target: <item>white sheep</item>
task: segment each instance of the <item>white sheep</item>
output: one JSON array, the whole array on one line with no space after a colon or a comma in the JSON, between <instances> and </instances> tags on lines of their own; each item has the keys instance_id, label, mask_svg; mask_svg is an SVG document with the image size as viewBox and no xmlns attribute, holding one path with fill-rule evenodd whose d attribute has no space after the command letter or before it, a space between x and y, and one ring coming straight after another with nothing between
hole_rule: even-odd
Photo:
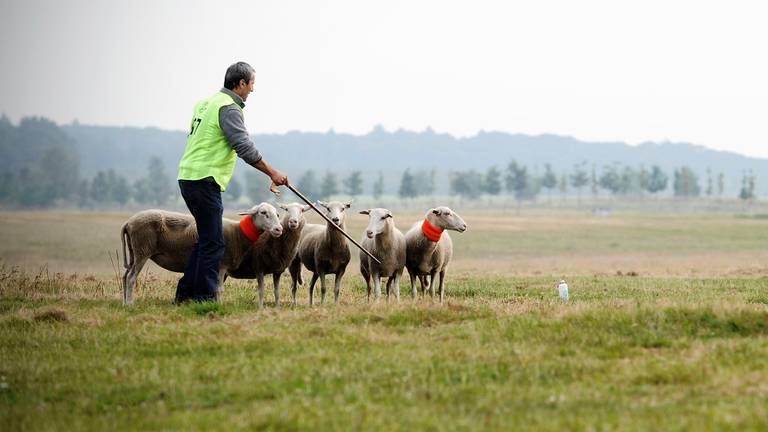
<instances>
[{"instance_id":1,"label":"white sheep","mask_svg":"<svg viewBox=\"0 0 768 432\"><path fill-rule=\"evenodd\" d=\"M423 221L415 223L405 235L406 241L406 265L410 278L412 296L415 300L416 294L415 278L419 276L423 291L426 286L434 298L434 283L435 275L439 273L439 288L440 302L444 302L444 277L448 266L452 258L453 248L451 237L443 230L452 230L460 232L466 231L467 225L461 217L449 208L443 206L428 210Z\"/></svg>"},{"instance_id":2,"label":"white sheep","mask_svg":"<svg viewBox=\"0 0 768 432\"><path fill-rule=\"evenodd\" d=\"M295 203L278 205L285 212L281 221L283 232L282 236L276 237L266 233L255 243L246 257L238 268L228 272L228 276L240 279L257 279L259 294L259 306L263 308L264 296L264 274L271 274L273 279L275 306L279 306L279 293L280 277L287 268L295 256L302 231L306 223L306 220L303 213L310 209L310 206Z\"/></svg>"},{"instance_id":3,"label":"white sheep","mask_svg":"<svg viewBox=\"0 0 768 432\"><path fill-rule=\"evenodd\" d=\"M370 303L371 291L371 278L374 285L375 300L379 302L381 295L381 278L387 278L386 288L388 301L393 287L394 295L399 303L400 297L400 280L406 263L406 246L405 237L400 230L396 228L392 214L389 210L380 207L361 211L360 214L369 215L369 222L361 242L362 246L369 251L379 260L380 264L371 259L368 255L360 250L360 270L367 286L367 296Z\"/></svg>"},{"instance_id":4,"label":"white sheep","mask_svg":"<svg viewBox=\"0 0 768 432\"><path fill-rule=\"evenodd\" d=\"M194 218L190 215L160 210L144 210L130 217L121 228L121 237L126 271L123 277L124 297L124 305L133 304L133 289L140 271L149 259L164 269L175 272L183 272L198 236ZM220 264L218 293L221 288L227 270L237 268L246 256L253 243L242 230L241 225L252 224L251 228L255 227L257 233L268 232L273 236L278 237L282 234L282 228L275 209L271 204L262 203L238 214L247 216L240 221L223 218L223 232L225 251Z\"/></svg>"},{"instance_id":5,"label":"white sheep","mask_svg":"<svg viewBox=\"0 0 768 432\"><path fill-rule=\"evenodd\" d=\"M313 275L309 287L309 304L313 305L313 296L315 283L320 279L321 285L321 302L323 304L326 292L325 278L326 274L335 274L334 300L338 305L341 281L351 257L351 253L345 237L336 229L329 225L307 224L302 232L297 253L289 268L292 280L292 291L293 303L296 304L296 297L297 283L301 284L301 267L302 263ZM319 205L324 208L326 216L337 226L344 230L345 211L351 207L351 203L332 202L328 203L318 201Z\"/></svg>"}]
</instances>

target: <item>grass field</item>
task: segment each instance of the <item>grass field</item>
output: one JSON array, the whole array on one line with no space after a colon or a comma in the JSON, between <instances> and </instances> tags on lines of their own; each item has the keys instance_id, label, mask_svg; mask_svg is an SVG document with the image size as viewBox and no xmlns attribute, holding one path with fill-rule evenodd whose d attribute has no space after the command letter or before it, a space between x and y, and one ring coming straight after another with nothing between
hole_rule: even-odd
<instances>
[{"instance_id":1,"label":"grass field","mask_svg":"<svg viewBox=\"0 0 768 432\"><path fill-rule=\"evenodd\" d=\"M220 304L170 305L177 276L153 267L140 279L134 308L122 308L115 271L106 252L119 249L118 229L126 214L70 213L0 213L0 430L208 429L325 430L766 430L768 424L768 219L733 215L666 215L620 214L601 219L577 212L465 215L470 231L455 236L456 260L447 280L447 303L441 306L425 299L367 306L355 260L342 288L342 305L306 306L307 292L302 289L299 307L259 308L250 281L229 281ZM554 285L563 276L571 286L571 302L561 304ZM354 215L348 229L357 238L365 217ZM402 229L419 215L397 216Z\"/></svg>"}]
</instances>

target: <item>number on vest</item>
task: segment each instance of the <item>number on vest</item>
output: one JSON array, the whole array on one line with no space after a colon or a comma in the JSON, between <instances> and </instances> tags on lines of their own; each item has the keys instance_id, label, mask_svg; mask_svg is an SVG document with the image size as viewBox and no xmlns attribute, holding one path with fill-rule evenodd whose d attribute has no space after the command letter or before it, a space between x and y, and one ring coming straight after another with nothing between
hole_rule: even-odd
<instances>
[{"instance_id":1,"label":"number on vest","mask_svg":"<svg viewBox=\"0 0 768 432\"><path fill-rule=\"evenodd\" d=\"M194 118L192 122L191 129L189 134L190 136L194 134L197 130L202 120L201 118Z\"/></svg>"}]
</instances>

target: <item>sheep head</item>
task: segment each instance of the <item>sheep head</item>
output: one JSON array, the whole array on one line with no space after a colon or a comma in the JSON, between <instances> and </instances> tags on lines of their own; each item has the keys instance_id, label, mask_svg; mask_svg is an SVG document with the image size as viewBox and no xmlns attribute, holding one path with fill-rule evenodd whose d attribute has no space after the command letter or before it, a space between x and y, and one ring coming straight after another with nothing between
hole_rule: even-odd
<instances>
[{"instance_id":1,"label":"sheep head","mask_svg":"<svg viewBox=\"0 0 768 432\"><path fill-rule=\"evenodd\" d=\"M426 218L433 225L444 230L451 230L461 232L467 231L467 225L463 219L455 212L449 208L444 206L440 206L432 209L427 213Z\"/></svg>"},{"instance_id":2,"label":"sheep head","mask_svg":"<svg viewBox=\"0 0 768 432\"><path fill-rule=\"evenodd\" d=\"M250 210L238 213L241 215L249 215L251 218L254 225L259 231L268 233L274 237L278 237L282 235L283 229L277 214L275 207L268 203L264 202L254 206Z\"/></svg>"},{"instance_id":3,"label":"sheep head","mask_svg":"<svg viewBox=\"0 0 768 432\"><path fill-rule=\"evenodd\" d=\"M322 207L325 211L325 215L336 225L340 227L344 224L345 211L351 207L351 202L344 203L336 201L328 202L318 201L317 204Z\"/></svg>"},{"instance_id":4,"label":"sheep head","mask_svg":"<svg viewBox=\"0 0 768 432\"><path fill-rule=\"evenodd\" d=\"M300 227L305 220L303 213L310 209L310 206L296 203L289 204L280 204L279 207L286 212L283 217L283 225L290 230L294 230Z\"/></svg>"},{"instance_id":5,"label":"sheep head","mask_svg":"<svg viewBox=\"0 0 768 432\"><path fill-rule=\"evenodd\" d=\"M370 209L361 211L360 214L364 214L369 216L369 221L366 230L366 236L371 239L385 231L388 225L393 225L393 214L387 209L379 208Z\"/></svg>"}]
</instances>

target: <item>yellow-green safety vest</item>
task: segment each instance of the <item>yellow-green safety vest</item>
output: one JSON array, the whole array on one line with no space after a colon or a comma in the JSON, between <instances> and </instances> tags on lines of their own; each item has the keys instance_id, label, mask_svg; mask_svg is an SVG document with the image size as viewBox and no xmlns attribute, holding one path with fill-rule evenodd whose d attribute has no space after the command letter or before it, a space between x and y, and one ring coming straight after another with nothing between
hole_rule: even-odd
<instances>
[{"instance_id":1,"label":"yellow-green safety vest","mask_svg":"<svg viewBox=\"0 0 768 432\"><path fill-rule=\"evenodd\" d=\"M194 110L184 154L179 165L178 180L199 180L211 176L219 186L224 193L232 177L237 158L235 150L230 146L220 126L219 119L219 112L222 107L234 104L242 111L241 107L231 97L221 91L208 98L197 103Z\"/></svg>"}]
</instances>

